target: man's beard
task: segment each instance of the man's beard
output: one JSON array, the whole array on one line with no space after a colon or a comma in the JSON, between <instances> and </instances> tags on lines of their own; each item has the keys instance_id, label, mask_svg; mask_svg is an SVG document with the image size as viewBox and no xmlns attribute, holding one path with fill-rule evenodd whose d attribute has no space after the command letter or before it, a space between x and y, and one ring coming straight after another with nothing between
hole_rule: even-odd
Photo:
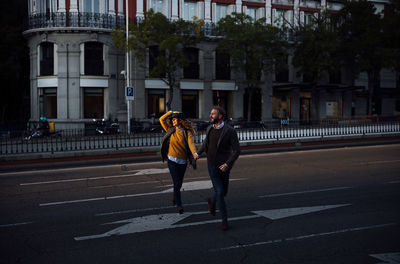
<instances>
[{"instance_id":1,"label":"man's beard","mask_svg":"<svg viewBox=\"0 0 400 264\"><path fill-rule=\"evenodd\" d=\"M220 120L219 117L214 118L216 119L212 119L211 117L210 122L211 124L215 124L219 123Z\"/></svg>"}]
</instances>

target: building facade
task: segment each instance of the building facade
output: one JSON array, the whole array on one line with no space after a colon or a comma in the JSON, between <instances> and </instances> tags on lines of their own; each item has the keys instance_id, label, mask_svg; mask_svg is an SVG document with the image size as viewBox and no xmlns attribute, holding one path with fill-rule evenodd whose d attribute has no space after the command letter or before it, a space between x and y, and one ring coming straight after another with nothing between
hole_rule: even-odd
<instances>
[{"instance_id":1,"label":"building facade","mask_svg":"<svg viewBox=\"0 0 400 264\"><path fill-rule=\"evenodd\" d=\"M124 51L114 48L111 38L113 28L125 25L125 0L29 0L29 25L24 34L28 40L30 49L31 121L38 120L41 116L45 116L56 124L57 129L67 129L82 128L94 118L118 118L122 125L126 124L127 116L127 107L125 97L126 76L122 74L126 67ZM296 70L291 64L291 55L287 58L288 70L262 77L262 83L255 95L251 106L247 105L247 94L241 80L242 76L235 74L230 68L229 58L216 52L217 42L210 41L201 43L185 51L190 62L188 67L181 71L180 89L175 90L172 105L173 109L184 111L189 118L207 120L211 105L219 104L227 109L228 116L235 119L246 118L248 107L251 107L252 119L257 120L289 119L303 121L318 120L328 118L349 118L367 114L367 79L362 73L357 80L355 86L351 87L345 72L327 76L318 87L317 91L312 91L308 85L306 76L297 76ZM242 12L256 19L266 18L267 23L279 26L288 23L295 25L308 23L323 10L337 12L342 6L341 1L285 0L204 0L200 1L176 0L129 0L129 18L143 18L147 10L152 9L157 12L161 12L169 18L191 20L195 17L203 19L206 25L211 25L232 12ZM129 57L131 63L130 80L135 92L130 115L137 120L149 119L160 115L165 111L169 93L168 86L160 79L149 78L149 71L153 64L150 47L145 65L137 63L134 56ZM392 95L397 86L395 73L384 69L381 74L381 86L386 92L382 104L382 113L393 116L400 105L398 97ZM385 1L376 5L378 11L384 8Z\"/></svg>"}]
</instances>

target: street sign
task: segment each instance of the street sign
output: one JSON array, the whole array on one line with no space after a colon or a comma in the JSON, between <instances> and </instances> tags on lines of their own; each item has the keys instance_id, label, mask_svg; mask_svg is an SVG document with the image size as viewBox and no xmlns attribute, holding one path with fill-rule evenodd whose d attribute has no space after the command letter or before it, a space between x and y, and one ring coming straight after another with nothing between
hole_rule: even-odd
<instances>
[{"instance_id":1,"label":"street sign","mask_svg":"<svg viewBox=\"0 0 400 264\"><path fill-rule=\"evenodd\" d=\"M126 88L126 100L132 100L130 101L134 100L134 87L128 86Z\"/></svg>"}]
</instances>

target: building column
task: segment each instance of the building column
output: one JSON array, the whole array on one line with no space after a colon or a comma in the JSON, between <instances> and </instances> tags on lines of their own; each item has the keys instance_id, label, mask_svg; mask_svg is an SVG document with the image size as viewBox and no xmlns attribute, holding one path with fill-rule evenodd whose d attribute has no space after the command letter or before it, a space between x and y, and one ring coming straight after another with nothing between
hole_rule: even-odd
<instances>
[{"instance_id":1,"label":"building column","mask_svg":"<svg viewBox=\"0 0 400 264\"><path fill-rule=\"evenodd\" d=\"M296 88L298 89L294 89L290 94L290 101L291 105L290 106L291 114L290 119L295 120L300 120L300 89Z\"/></svg>"},{"instance_id":2,"label":"building column","mask_svg":"<svg viewBox=\"0 0 400 264\"><path fill-rule=\"evenodd\" d=\"M353 100L352 95L353 92L350 90L346 90L348 91L344 91L342 95L343 107L343 117L346 118L351 118L352 114L352 104Z\"/></svg>"},{"instance_id":3,"label":"building column","mask_svg":"<svg viewBox=\"0 0 400 264\"><path fill-rule=\"evenodd\" d=\"M236 0L236 11L237 13L241 13L242 11L242 0Z\"/></svg>"},{"instance_id":4,"label":"building column","mask_svg":"<svg viewBox=\"0 0 400 264\"><path fill-rule=\"evenodd\" d=\"M203 60L203 64L204 74L204 89L202 95L202 100L200 100L202 103L199 110L199 118L205 120L207 120L210 112L213 105L213 92L212 88L213 72L214 67L212 67L214 62L213 51L214 47L208 47L208 48L204 50Z\"/></svg>"},{"instance_id":5,"label":"building column","mask_svg":"<svg viewBox=\"0 0 400 264\"><path fill-rule=\"evenodd\" d=\"M262 108L261 119L264 121L271 120L272 118L272 102L273 90L272 79L272 75L271 73L267 73L266 75L265 73L265 78L264 82L261 87L261 94L262 98L261 100Z\"/></svg>"},{"instance_id":6,"label":"building column","mask_svg":"<svg viewBox=\"0 0 400 264\"><path fill-rule=\"evenodd\" d=\"M135 3L137 3L136 16L137 17L145 18L144 17L144 2L142 2L147 0L139 0Z\"/></svg>"},{"instance_id":7,"label":"building column","mask_svg":"<svg viewBox=\"0 0 400 264\"><path fill-rule=\"evenodd\" d=\"M134 100L131 104L131 110L134 113L131 113L131 117L138 119L142 119L146 118L146 101L145 82L146 66L145 62L139 62L134 55L132 50L131 55L131 75L130 73L131 83L134 88ZM124 95L125 98L125 92Z\"/></svg>"},{"instance_id":8,"label":"building column","mask_svg":"<svg viewBox=\"0 0 400 264\"><path fill-rule=\"evenodd\" d=\"M205 11L204 18L204 22L206 23L210 23L211 21L211 0L205 0L204 3L204 13Z\"/></svg>"},{"instance_id":9,"label":"building column","mask_svg":"<svg viewBox=\"0 0 400 264\"><path fill-rule=\"evenodd\" d=\"M294 0L294 4L293 8L294 14L293 12L294 16L293 19L294 27L298 27L300 24L300 0Z\"/></svg>"},{"instance_id":10,"label":"building column","mask_svg":"<svg viewBox=\"0 0 400 264\"><path fill-rule=\"evenodd\" d=\"M265 5L266 18L266 22L267 24L271 24L272 26L272 16L271 18L272 10L272 0L266 0Z\"/></svg>"},{"instance_id":11,"label":"building column","mask_svg":"<svg viewBox=\"0 0 400 264\"><path fill-rule=\"evenodd\" d=\"M31 103L30 105L31 113L30 120L35 121L33 120L38 121L39 119L40 112L39 107L39 101L37 83L38 70L37 66L38 62L38 55L36 45L36 43L30 43L30 99Z\"/></svg>"},{"instance_id":12,"label":"building column","mask_svg":"<svg viewBox=\"0 0 400 264\"><path fill-rule=\"evenodd\" d=\"M171 19L173 20L177 20L179 17L178 4L178 0L175 0L171 1Z\"/></svg>"}]
</instances>

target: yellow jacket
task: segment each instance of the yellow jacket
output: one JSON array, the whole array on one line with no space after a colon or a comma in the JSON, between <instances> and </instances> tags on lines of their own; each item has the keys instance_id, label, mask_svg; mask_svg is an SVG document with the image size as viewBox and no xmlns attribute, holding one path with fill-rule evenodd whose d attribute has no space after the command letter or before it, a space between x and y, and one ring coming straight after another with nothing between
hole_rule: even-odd
<instances>
[{"instance_id":1,"label":"yellow jacket","mask_svg":"<svg viewBox=\"0 0 400 264\"><path fill-rule=\"evenodd\" d=\"M171 134L169 143L168 152L168 156L179 159L184 160L185 160L189 157L187 157L186 148L184 144L183 137L184 137L183 130L178 129L177 128L175 132ZM171 124L167 123L167 118L173 113L170 111L160 117L160 123L165 131L167 131L172 127ZM196 152L196 148L191 131L187 131L188 141L188 143L191 153L192 154Z\"/></svg>"}]
</instances>

